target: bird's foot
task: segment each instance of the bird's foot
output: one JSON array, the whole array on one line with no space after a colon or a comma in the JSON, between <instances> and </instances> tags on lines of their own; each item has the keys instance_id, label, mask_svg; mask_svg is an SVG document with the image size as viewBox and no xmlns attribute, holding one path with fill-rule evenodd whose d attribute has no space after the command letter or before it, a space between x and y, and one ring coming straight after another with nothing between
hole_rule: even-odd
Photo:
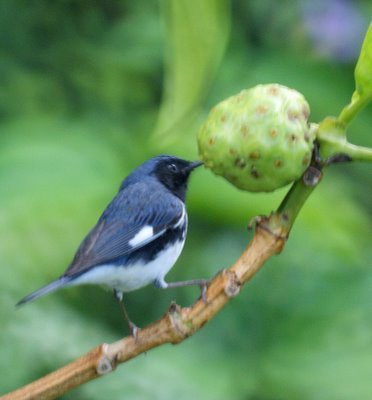
<instances>
[{"instance_id":1,"label":"bird's foot","mask_svg":"<svg viewBox=\"0 0 372 400\"><path fill-rule=\"evenodd\" d=\"M208 300L207 293L208 285L209 281L207 280L200 280L200 284L199 285L201 292L201 297L204 303L207 304L208 304Z\"/></svg>"},{"instance_id":2,"label":"bird's foot","mask_svg":"<svg viewBox=\"0 0 372 400\"><path fill-rule=\"evenodd\" d=\"M138 333L140 329L140 328L135 325L132 321L128 321L128 325L129 329L131 335L135 341L136 342L138 342Z\"/></svg>"},{"instance_id":3,"label":"bird's foot","mask_svg":"<svg viewBox=\"0 0 372 400\"><path fill-rule=\"evenodd\" d=\"M189 286L199 286L201 291L201 297L206 304L208 303L207 294L207 289L209 281L205 279L196 279L192 280L175 282L168 283L163 280L158 280L154 281L154 283L157 288L161 288L163 289L180 287Z\"/></svg>"}]
</instances>

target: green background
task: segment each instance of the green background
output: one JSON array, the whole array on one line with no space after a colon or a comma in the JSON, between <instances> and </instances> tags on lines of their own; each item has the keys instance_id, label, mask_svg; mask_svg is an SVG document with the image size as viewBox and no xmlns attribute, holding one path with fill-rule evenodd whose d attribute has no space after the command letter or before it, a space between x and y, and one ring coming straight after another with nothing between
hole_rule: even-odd
<instances>
[{"instance_id":1,"label":"green background","mask_svg":"<svg viewBox=\"0 0 372 400\"><path fill-rule=\"evenodd\" d=\"M126 173L151 156L165 152L190 159L197 159L196 134L209 109L223 98L260 83L277 82L300 90L311 104L311 120L317 122L328 115L336 115L348 101L354 88L353 69L363 36L353 42L354 55L346 59L322 45L327 42L326 31L317 41L309 34L309 12L301 1L259 1L185 0L152 1L4 0L0 5L0 391L1 395L73 360L101 342L111 342L127 334L127 328L111 294L96 287L82 287L63 290L16 311L14 304L23 296L60 275L70 262L78 245L115 193ZM121 366L113 373L64 395L63 399L249 399L253 400L300 399L372 399L372 219L371 165L365 164L333 165L300 214L283 254L272 259L231 303L193 337L178 346L164 346ZM167 277L168 281L212 276L219 270L232 264L244 249L252 234L245 229L251 217L275 210L288 188L269 194L246 194L201 168L191 178L187 202L189 211L189 234L183 254ZM199 294L196 288L183 288L161 291L150 286L125 296L130 317L141 327L161 317L172 300L189 306ZM370 106L350 126L350 141L372 147L372 114ZM372 9L370 1L355 1L352 6L367 28ZM334 7L343 1L316 2L320 15L326 16L325 5Z\"/></svg>"}]
</instances>

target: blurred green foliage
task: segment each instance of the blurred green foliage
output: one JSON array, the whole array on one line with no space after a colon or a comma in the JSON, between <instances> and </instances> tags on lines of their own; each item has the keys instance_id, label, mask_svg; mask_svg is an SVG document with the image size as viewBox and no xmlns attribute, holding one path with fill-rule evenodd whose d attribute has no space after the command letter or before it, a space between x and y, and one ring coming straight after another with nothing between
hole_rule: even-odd
<instances>
[{"instance_id":1,"label":"blurred green foliage","mask_svg":"<svg viewBox=\"0 0 372 400\"><path fill-rule=\"evenodd\" d=\"M165 152L196 159L196 130L212 105L225 97L258 83L278 82L300 90L311 104L313 122L337 113L348 103L354 87L353 70L356 59L340 60L331 51L320 53L308 32L309 20L302 1L276 1L178 0L151 1L3 0L0 4L0 316L0 393L5 393L68 362L100 343L114 341L127 332L112 294L91 286L65 290L16 311L13 304L22 296L63 273L79 243L114 194L126 173L150 156ZM236 299L193 338L174 348L165 346L126 364L113 373L65 395L64 399L175 399L317 399L366 399L371 397L372 331L371 165L333 165L302 211L283 254L271 260ZM186 247L168 280L209 277L236 260L251 236L246 230L247 221L256 214L268 213L277 207L286 190L264 195L242 193L208 171L198 170L191 181L188 201L190 225ZM163 291L149 287L125 296L132 319L141 327L161 316L173 298L183 305L191 304L199 293L191 288ZM371 147L372 114L369 106L350 127L350 140ZM371 2L360 0L352 3L353 10L363 16L372 14ZM332 0L319 4L338 7L345 2ZM360 47L362 38L353 47Z\"/></svg>"}]
</instances>

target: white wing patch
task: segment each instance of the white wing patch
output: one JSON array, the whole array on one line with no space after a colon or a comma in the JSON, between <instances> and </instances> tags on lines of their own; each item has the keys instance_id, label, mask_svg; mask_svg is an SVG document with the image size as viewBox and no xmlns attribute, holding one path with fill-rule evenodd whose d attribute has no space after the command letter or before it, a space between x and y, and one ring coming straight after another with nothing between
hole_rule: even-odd
<instances>
[{"instance_id":1,"label":"white wing patch","mask_svg":"<svg viewBox=\"0 0 372 400\"><path fill-rule=\"evenodd\" d=\"M144 242L149 242L150 240L154 235L153 227L149 225L145 225L128 243L131 247L134 247Z\"/></svg>"},{"instance_id":2,"label":"white wing patch","mask_svg":"<svg viewBox=\"0 0 372 400\"><path fill-rule=\"evenodd\" d=\"M184 223L186 216L186 211L185 206L183 206L182 213L180 218L177 222L173 227L173 229L175 229L182 225Z\"/></svg>"}]
</instances>

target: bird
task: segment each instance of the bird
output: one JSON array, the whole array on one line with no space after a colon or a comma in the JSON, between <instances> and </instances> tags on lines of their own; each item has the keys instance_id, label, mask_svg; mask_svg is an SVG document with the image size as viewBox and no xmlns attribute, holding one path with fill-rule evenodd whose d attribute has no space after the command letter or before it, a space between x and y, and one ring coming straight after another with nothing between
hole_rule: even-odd
<instances>
[{"instance_id":1,"label":"bird","mask_svg":"<svg viewBox=\"0 0 372 400\"><path fill-rule=\"evenodd\" d=\"M194 285L201 287L203 300L205 297L207 283L206 279L194 279L186 281L166 283L165 277L180 256L186 238L188 219L185 203L189 177L192 171L203 164L201 161L189 161L170 155L159 155L146 161L130 173L121 184L118 192L103 212L96 224L82 241L72 261L64 273L57 279L26 296L18 302L17 307L62 288L79 285L90 284L100 285L112 290L119 303L132 335L136 337L138 327L130 320L123 301L123 294L139 289L152 283L158 288L167 288Z\"/></svg>"}]
</instances>

